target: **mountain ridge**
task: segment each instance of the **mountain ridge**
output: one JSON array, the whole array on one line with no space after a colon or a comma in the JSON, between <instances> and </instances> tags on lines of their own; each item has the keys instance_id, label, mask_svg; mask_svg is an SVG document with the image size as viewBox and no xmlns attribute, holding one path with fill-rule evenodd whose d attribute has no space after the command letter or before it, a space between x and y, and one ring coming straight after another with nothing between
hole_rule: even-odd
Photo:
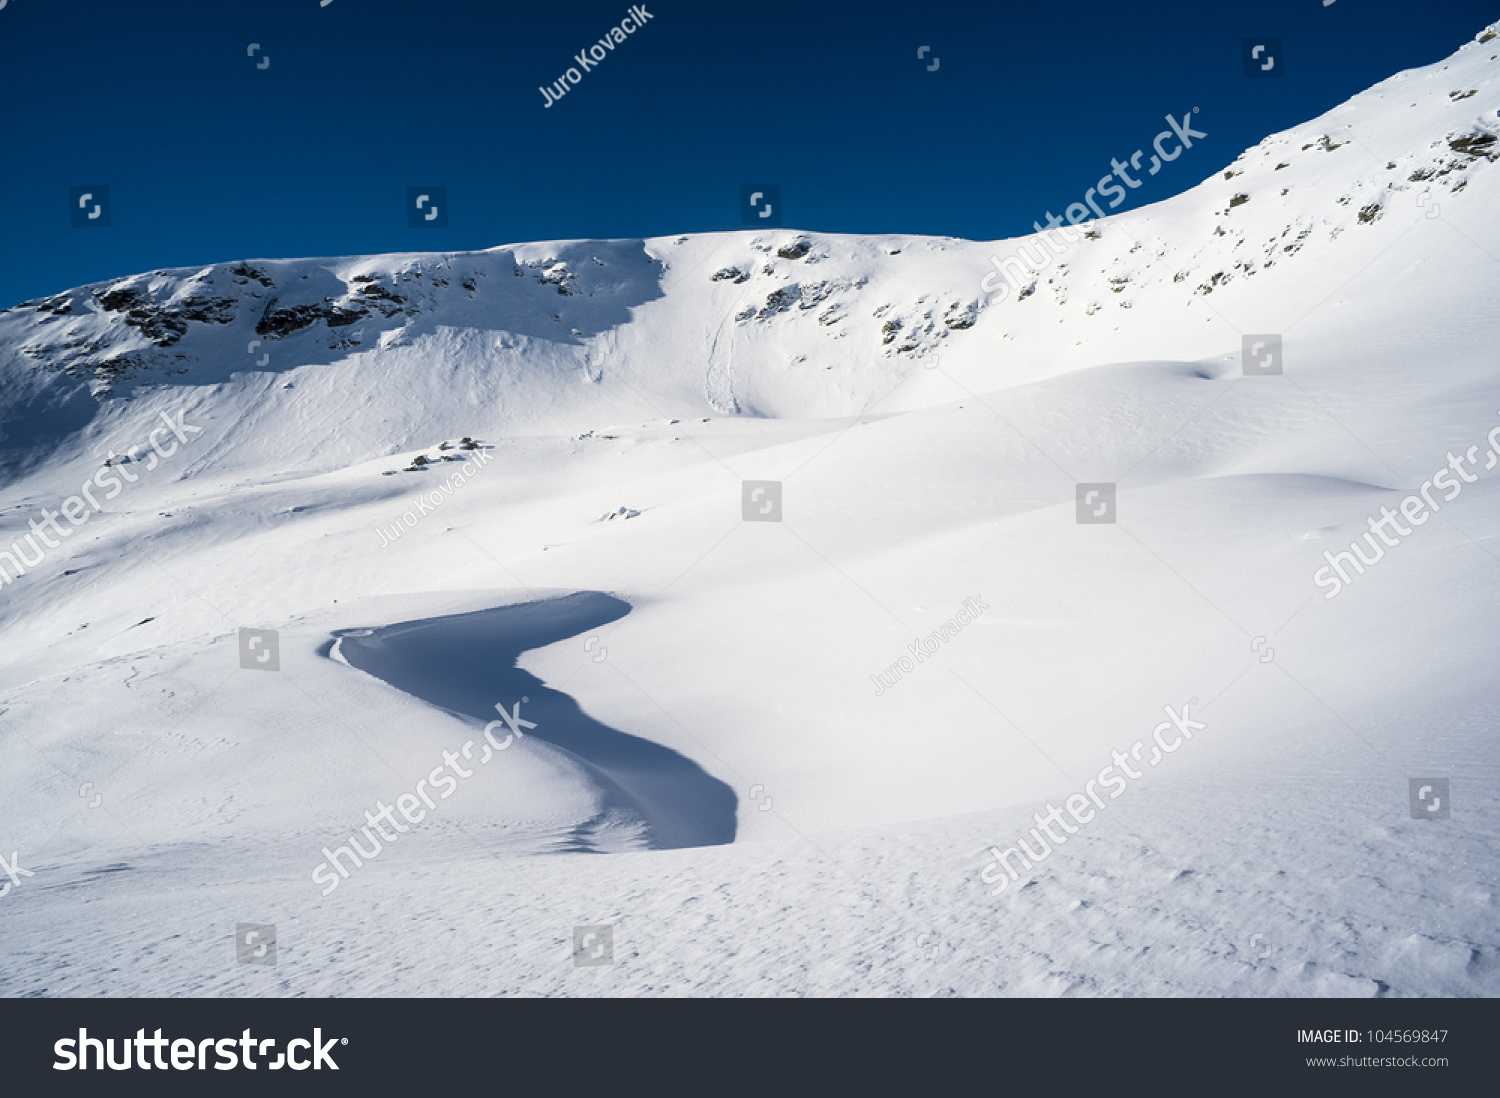
<instances>
[{"instance_id":1,"label":"mountain ridge","mask_svg":"<svg viewBox=\"0 0 1500 1098\"><path fill-rule=\"evenodd\" d=\"M1223 316L1274 312L1275 290L1250 289L1306 262L1341 264L1340 238L1372 237L1383 247L1404 229L1468 201L1471 183L1492 194L1500 110L1494 63L1496 23L1443 62L1395 75L1314 120L1268 137L1182 195L1094 222L1087 240L1048 252L1040 235L992 242L886 234L851 236L785 229L624 240L533 242L478 251L233 262L152 272L82 286L0 311L0 430L21 441L29 411L75 401L78 382L100 403L174 385L218 386L265 368L277 374L361 360L417 345L467 360L471 375L499 369L521 388L620 379L673 414L820 416L856 413L897 390L918 403L941 390L922 375L944 357L969 366L1002 350L1005 363L984 373L994 389L1085 365L1147 357L1199 358L1223 350L1232 333ZM988 272L1022 248L1046 258L1029 282L1001 301L980 286ZM547 396L568 410L561 420L533 416L535 429L577 429L602 413L600 402ZM1161 333L1184 307L1206 317L1218 342ZM466 331L490 343L453 353L437 330ZM1038 330L1061 321L1077 325L1077 352ZM635 361L657 347L677 364L666 372ZM1184 151L1173 171L1211 153L1211 137ZM1370 241L1361 238L1349 257L1357 267ZM1027 347L1059 361L1039 369ZM1412 107L1390 110L1386 98L1408 98ZM369 432L363 452L380 448Z\"/></svg>"}]
</instances>

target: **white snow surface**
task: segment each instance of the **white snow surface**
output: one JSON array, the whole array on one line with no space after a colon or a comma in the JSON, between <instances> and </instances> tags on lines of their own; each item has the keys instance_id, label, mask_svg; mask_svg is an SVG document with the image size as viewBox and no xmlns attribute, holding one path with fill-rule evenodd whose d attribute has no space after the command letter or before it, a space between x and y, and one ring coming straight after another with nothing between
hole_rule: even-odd
<instances>
[{"instance_id":1,"label":"white snow surface","mask_svg":"<svg viewBox=\"0 0 1500 1098\"><path fill-rule=\"evenodd\" d=\"M138 477L0 593L0 853L27 868L0 900L0 993L8 995L1492 995L1500 993L1500 677L1492 654L1500 612L1500 470L1482 471L1500 415L1500 23L1438 64L1402 73L1225 164L1212 125L1171 170L1214 173L1180 197L1104 220L1036 276L1034 292L989 302L980 280L1022 242L752 230L655 239L524 243L479 252L233 262L90 285L0 312L0 551L168 417L201 430ZM326 897L312 873L378 803L392 803L515 703L538 724ZM1185 703L1204 727L997 897L984 873L1002 849ZM1441 468L1477 445L1479 477L1331 600L1312 575ZM503 658L508 617L464 614L572 597L629 611ZM985 609L880 693L875 680L972 599ZM1242 376L1242 335L1281 335L1285 374ZM1077 483L1118 483L1118 523L1077 523ZM613 924L614 965L574 967L573 927ZM742 521L742 481L781 481L783 522ZM236 964L236 924L275 924L277 965ZM1411 819L1408 782L1448 777L1452 819ZM278 630L280 671L241 668L239 629ZM543 696L601 733L584 748L541 718Z\"/></svg>"}]
</instances>

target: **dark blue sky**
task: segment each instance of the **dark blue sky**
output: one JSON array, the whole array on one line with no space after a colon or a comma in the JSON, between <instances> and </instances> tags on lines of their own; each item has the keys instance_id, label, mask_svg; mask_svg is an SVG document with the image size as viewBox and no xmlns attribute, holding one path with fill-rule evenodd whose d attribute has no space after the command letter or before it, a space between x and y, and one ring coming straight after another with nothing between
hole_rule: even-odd
<instances>
[{"instance_id":1,"label":"dark blue sky","mask_svg":"<svg viewBox=\"0 0 1500 1098\"><path fill-rule=\"evenodd\" d=\"M787 226L837 232L913 232L985 239L1022 233L1049 208L1057 213L1164 127L1164 115L1200 109L1192 124L1210 136L1129 196L1132 207L1188 189L1268 133L1307 119L1398 70L1439 60L1500 15L1500 0L1383 0L1109 3L1057 0L1034 4L717 3L652 0L651 19L549 109L540 92L631 10L618 0L523 5L463 0L145 0L6 0L0 11L0 305L127 273L242 258L469 249L531 239L640 236L739 228L741 183L779 184ZM1249 35L1281 38L1284 78L1246 79L1241 40ZM70 227L69 189L108 186L110 226ZM407 187L445 187L447 227L408 227Z\"/></svg>"}]
</instances>

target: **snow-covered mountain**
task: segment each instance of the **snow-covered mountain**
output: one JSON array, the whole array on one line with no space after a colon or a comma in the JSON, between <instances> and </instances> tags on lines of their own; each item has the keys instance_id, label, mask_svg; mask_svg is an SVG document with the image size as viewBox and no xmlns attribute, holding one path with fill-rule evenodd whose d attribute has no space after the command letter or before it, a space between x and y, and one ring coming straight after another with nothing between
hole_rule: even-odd
<instances>
[{"instance_id":1,"label":"snow-covered mountain","mask_svg":"<svg viewBox=\"0 0 1500 1098\"><path fill-rule=\"evenodd\" d=\"M472 253L234 261L89 285L0 311L0 753L0 848L31 869L0 900L0 990L27 993L1056 993L1495 994L1500 987L1494 846L1500 826L1493 637L1499 454L1500 23L1440 63L1399 75L1233 158L1188 104L1165 117L1203 133L1161 170L1207 177L1174 199L1072 230L1001 242L765 230L652 239L526 243ZM1187 709L1205 727L1012 881L996 858L1124 751ZM405 795L428 811L347 877L328 858ZM237 966L231 942L237 922L277 925L277 967ZM614 966L574 971L572 927L614 925ZM1447 778L1451 819L1412 819L1409 779ZM744 522L745 480L780 483L781 522ZM275 630L277 672L241 668L240 629ZM1375 542L1360 536L1426 486L1430 514ZM1116 485L1117 522L1080 522L1081 485ZM1280 338L1280 375L1246 376L1243 350ZM1363 562L1331 596L1327 571L1354 544Z\"/></svg>"}]
</instances>

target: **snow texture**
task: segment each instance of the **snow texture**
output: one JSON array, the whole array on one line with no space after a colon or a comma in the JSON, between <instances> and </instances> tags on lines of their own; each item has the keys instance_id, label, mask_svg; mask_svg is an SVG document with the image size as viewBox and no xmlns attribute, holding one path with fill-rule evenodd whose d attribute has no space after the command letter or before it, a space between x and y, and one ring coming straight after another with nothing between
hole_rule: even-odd
<instances>
[{"instance_id":1,"label":"snow texture","mask_svg":"<svg viewBox=\"0 0 1500 1098\"><path fill-rule=\"evenodd\" d=\"M102 472L136 476L0 592L0 853L31 873L0 879L0 993L8 995L1500 995L1497 581L1500 475L1482 471L1500 415L1500 84L1494 28L1438 64L1400 74L1223 164L1210 135L1173 167L1212 175L1175 199L1106 219L1035 273L1034 291L994 300L980 286L997 258L1044 243L769 231L509 245L478 253L236 261L88 285L0 312L0 551ZM993 856L1185 705L1204 727L996 896ZM1330 599L1314 572L1471 447L1478 476ZM472 775L346 878L314 872L383 805L415 792L449 753ZM612 924L615 964L574 968L572 927ZM236 923L275 924L277 965L236 964ZM1412 819L1409 780L1448 778L1451 819ZM781 482L781 521L743 522L742 481ZM1244 376L1242 336L1279 334L1284 373ZM1077 484L1117 484L1117 523L1078 522ZM276 630L278 671L241 667L239 629ZM145 446L166 415L189 439L161 458ZM502 750L492 747L497 712L534 724ZM989 607L954 633L947 625L972 598ZM888 689L875 676L911 663Z\"/></svg>"}]
</instances>

